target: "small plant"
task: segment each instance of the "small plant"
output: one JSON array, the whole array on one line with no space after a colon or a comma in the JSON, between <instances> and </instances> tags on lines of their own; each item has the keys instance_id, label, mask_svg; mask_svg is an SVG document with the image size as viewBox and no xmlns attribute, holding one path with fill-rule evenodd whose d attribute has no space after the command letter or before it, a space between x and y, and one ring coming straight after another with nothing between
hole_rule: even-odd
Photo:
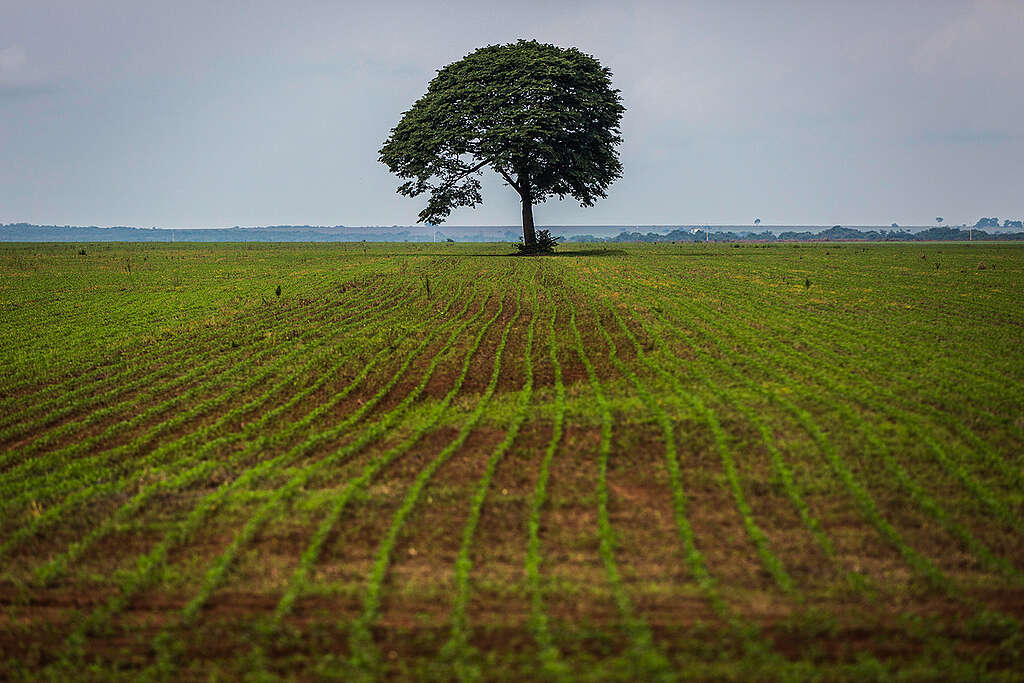
<instances>
[{"instance_id":1,"label":"small plant","mask_svg":"<svg viewBox=\"0 0 1024 683\"><path fill-rule=\"evenodd\" d=\"M87 255L86 254L86 250L83 248L78 251L78 255L83 256Z\"/></svg>"},{"instance_id":2,"label":"small plant","mask_svg":"<svg viewBox=\"0 0 1024 683\"><path fill-rule=\"evenodd\" d=\"M983 609L967 620L964 625L966 634L973 639L979 640L1000 641L1012 637L1019 627L1013 618L987 609Z\"/></svg>"},{"instance_id":3,"label":"small plant","mask_svg":"<svg viewBox=\"0 0 1024 683\"><path fill-rule=\"evenodd\" d=\"M275 290L276 297L280 297L282 292L282 289L280 285L278 285Z\"/></svg>"},{"instance_id":4,"label":"small plant","mask_svg":"<svg viewBox=\"0 0 1024 683\"><path fill-rule=\"evenodd\" d=\"M811 282L809 278L805 278L805 282L804 283L805 289L809 289L811 285Z\"/></svg>"},{"instance_id":5,"label":"small plant","mask_svg":"<svg viewBox=\"0 0 1024 683\"><path fill-rule=\"evenodd\" d=\"M556 246L561 238L558 236L552 236L549 230L541 229L536 232L536 241L534 245L527 245L521 240L515 245L519 255L528 255L549 254L553 253Z\"/></svg>"}]
</instances>

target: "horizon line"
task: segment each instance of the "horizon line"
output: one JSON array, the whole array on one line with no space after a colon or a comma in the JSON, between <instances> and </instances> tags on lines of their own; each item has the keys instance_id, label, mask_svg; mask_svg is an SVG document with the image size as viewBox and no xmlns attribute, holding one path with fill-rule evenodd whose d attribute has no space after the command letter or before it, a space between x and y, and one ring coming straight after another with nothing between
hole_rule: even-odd
<instances>
[{"instance_id":1,"label":"horizon line","mask_svg":"<svg viewBox=\"0 0 1024 683\"><path fill-rule=\"evenodd\" d=\"M317 224L281 223L262 225L205 226L178 226L172 227L117 224L46 224L23 221L0 223L3 226L23 225L32 227L59 228L133 229L144 230L212 230L292 228L333 229L421 229L428 230L436 227L438 231L457 229L493 229L522 230L522 225L512 224L490 225L481 224L451 225L394 224L388 225ZM692 228L742 228L757 229L802 227L815 228L850 227L895 228L974 227L970 224L934 223L926 224L834 223L732 223L676 222L672 223L586 224L537 224L537 228L566 228L573 229L596 228L661 228L668 229L685 227Z\"/></svg>"}]
</instances>

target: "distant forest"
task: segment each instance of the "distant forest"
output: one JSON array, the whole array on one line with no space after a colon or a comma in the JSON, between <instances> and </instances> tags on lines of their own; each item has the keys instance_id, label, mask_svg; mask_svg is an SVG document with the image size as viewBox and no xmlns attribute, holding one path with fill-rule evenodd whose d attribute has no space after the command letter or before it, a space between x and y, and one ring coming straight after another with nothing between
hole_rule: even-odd
<instances>
[{"instance_id":1,"label":"distant forest","mask_svg":"<svg viewBox=\"0 0 1024 683\"><path fill-rule=\"evenodd\" d=\"M433 241L482 242L507 242L516 240L522 232L515 226L490 226L438 229L428 226L356 227L285 226L182 229L111 227L42 226L24 223L0 224L0 242L370 242L429 242ZM853 228L838 226L816 229L812 226L801 226L801 231L779 226L758 232L743 230L735 226L698 226L674 228L666 232L624 230L612 237L581 233L587 227L549 226L552 234L561 236L565 242L733 242L744 241L767 242L804 241L900 241L1024 240L1024 232L1005 232L1009 229L1022 229L1021 221L1006 220L1001 227L997 218L982 218L975 227L934 227L911 230L894 226L890 228ZM596 226L608 235L611 226Z\"/></svg>"}]
</instances>

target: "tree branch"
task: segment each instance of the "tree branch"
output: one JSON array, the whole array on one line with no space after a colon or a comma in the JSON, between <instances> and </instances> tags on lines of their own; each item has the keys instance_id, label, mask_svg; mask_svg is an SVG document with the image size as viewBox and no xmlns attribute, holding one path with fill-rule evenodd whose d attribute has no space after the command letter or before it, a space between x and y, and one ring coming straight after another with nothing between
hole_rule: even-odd
<instances>
[{"instance_id":1,"label":"tree branch","mask_svg":"<svg viewBox=\"0 0 1024 683\"><path fill-rule=\"evenodd\" d=\"M460 180L473 173L479 170L487 164L493 162L493 157L485 160L473 167L465 171L456 177L446 182L434 191L444 191Z\"/></svg>"},{"instance_id":2,"label":"tree branch","mask_svg":"<svg viewBox=\"0 0 1024 683\"><path fill-rule=\"evenodd\" d=\"M496 169L499 173L509 185L513 187L520 195L522 195L522 191L520 187L517 183L513 181L511 177L503 171L499 169Z\"/></svg>"}]
</instances>

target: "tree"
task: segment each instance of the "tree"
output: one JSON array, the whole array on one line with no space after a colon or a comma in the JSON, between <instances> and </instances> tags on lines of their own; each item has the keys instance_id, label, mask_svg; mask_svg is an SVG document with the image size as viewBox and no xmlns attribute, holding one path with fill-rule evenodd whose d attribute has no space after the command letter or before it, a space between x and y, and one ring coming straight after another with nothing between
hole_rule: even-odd
<instances>
[{"instance_id":1,"label":"tree","mask_svg":"<svg viewBox=\"0 0 1024 683\"><path fill-rule=\"evenodd\" d=\"M428 85L427 92L407 110L380 150L380 160L397 176L407 179L396 191L411 198L430 192L426 206L419 214L418 222L442 223L454 208L482 203L479 177L488 165L521 197L524 246L529 250L537 246L532 206L552 196L571 196L587 208L606 196L607 187L622 174L616 146L621 142L619 124L624 110L618 90L611 87L611 72L592 57L574 48L563 48L522 39L514 44L486 46L441 69Z\"/></svg>"}]
</instances>

